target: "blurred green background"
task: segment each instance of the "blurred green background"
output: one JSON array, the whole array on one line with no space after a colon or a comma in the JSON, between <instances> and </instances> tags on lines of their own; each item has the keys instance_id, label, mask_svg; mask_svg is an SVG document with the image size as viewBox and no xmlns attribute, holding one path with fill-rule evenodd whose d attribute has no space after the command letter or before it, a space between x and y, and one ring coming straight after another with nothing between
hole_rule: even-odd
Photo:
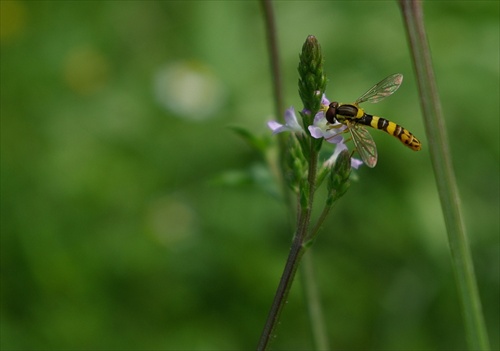
<instances>
[{"instance_id":1,"label":"blurred green background","mask_svg":"<svg viewBox=\"0 0 500 351\"><path fill-rule=\"evenodd\" d=\"M5 350L231 350L255 348L287 256L292 234L286 230L286 214L281 204L250 179L266 181L266 174L257 155L227 127L242 126L259 135L270 135L265 124L274 111L261 4L253 1L53 1L1 1L1 348ZM375 169L361 168L357 180L333 211L313 250L328 334L333 349L456 350L465 348L464 332L444 228L418 102L418 96L401 16L395 1L280 1L275 4L287 106L301 107L296 88L298 56L306 36L313 33L322 45L329 82L328 97L349 103L382 78L399 71L406 79L397 94L368 110L404 125L423 141L423 151L415 154L394 139L374 130L373 134L379 149L379 163ZM499 1L434 1L424 3L425 18L487 325L493 349L499 349L499 34ZM276 349L305 349L313 347L300 279L295 284L272 347ZM247 170L250 181L230 187L216 180L240 178Z\"/></svg>"}]
</instances>

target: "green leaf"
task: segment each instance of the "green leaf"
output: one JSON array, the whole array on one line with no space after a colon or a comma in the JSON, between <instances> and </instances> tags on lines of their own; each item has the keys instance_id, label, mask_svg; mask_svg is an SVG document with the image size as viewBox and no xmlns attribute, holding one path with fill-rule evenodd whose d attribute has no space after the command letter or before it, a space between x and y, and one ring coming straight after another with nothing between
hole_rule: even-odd
<instances>
[{"instance_id":1,"label":"green leaf","mask_svg":"<svg viewBox=\"0 0 500 351\"><path fill-rule=\"evenodd\" d=\"M229 128L242 138L250 147L259 153L263 155L265 154L271 143L271 138L268 136L262 136L260 137L254 134L250 131L242 127L238 126L230 126Z\"/></svg>"}]
</instances>

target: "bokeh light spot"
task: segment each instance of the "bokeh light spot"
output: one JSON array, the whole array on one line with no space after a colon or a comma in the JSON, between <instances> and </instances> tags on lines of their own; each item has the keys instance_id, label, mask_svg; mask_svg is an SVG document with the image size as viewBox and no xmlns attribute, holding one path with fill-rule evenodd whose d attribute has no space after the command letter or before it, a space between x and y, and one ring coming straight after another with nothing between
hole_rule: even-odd
<instances>
[{"instance_id":1,"label":"bokeh light spot","mask_svg":"<svg viewBox=\"0 0 500 351\"><path fill-rule=\"evenodd\" d=\"M206 65L197 61L182 61L168 64L157 71L154 78L154 91L157 101L168 111L179 117L191 120L203 120L214 116L224 102L225 93L223 85L213 71Z\"/></svg>"},{"instance_id":2,"label":"bokeh light spot","mask_svg":"<svg viewBox=\"0 0 500 351\"><path fill-rule=\"evenodd\" d=\"M82 95L88 95L94 93L105 85L109 78L109 64L107 59L99 52L93 48L85 46L77 47L70 51L66 58L64 68L64 80L71 90Z\"/></svg>"},{"instance_id":3,"label":"bokeh light spot","mask_svg":"<svg viewBox=\"0 0 500 351\"><path fill-rule=\"evenodd\" d=\"M20 2L16 1L0 1L0 42L4 43L9 41L15 38L22 32L25 27L26 21L26 13L24 4Z\"/></svg>"},{"instance_id":4,"label":"bokeh light spot","mask_svg":"<svg viewBox=\"0 0 500 351\"><path fill-rule=\"evenodd\" d=\"M193 237L196 231L196 216L191 206L184 201L179 200L175 198L166 196L153 201L149 206L146 219L148 228L159 242L168 247L174 247L186 242Z\"/></svg>"}]
</instances>

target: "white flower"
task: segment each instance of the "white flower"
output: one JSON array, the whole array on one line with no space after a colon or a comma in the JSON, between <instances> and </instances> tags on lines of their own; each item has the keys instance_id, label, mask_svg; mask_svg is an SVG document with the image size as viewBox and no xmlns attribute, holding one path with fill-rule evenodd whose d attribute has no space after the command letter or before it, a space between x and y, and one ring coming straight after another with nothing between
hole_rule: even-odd
<instances>
[{"instance_id":1,"label":"white flower","mask_svg":"<svg viewBox=\"0 0 500 351\"><path fill-rule=\"evenodd\" d=\"M338 156L341 152L348 149L344 142L342 140L342 142L336 144L335 150L331 157L325 162L328 165L332 165L335 163ZM351 157L351 167L355 169L357 169L364 163L359 159L358 159Z\"/></svg>"},{"instance_id":2,"label":"white flower","mask_svg":"<svg viewBox=\"0 0 500 351\"><path fill-rule=\"evenodd\" d=\"M300 124L299 124L293 107L291 107L285 111L285 115L284 117L285 121L285 125L279 123L273 120L268 122L268 127L273 131L273 135L279 133L287 131L294 132L302 133L304 131Z\"/></svg>"},{"instance_id":3,"label":"white flower","mask_svg":"<svg viewBox=\"0 0 500 351\"><path fill-rule=\"evenodd\" d=\"M343 133L347 126L341 124L337 122L334 125L327 122L325 114L329 107L330 101L323 94L320 111L316 114L312 125L308 127L309 130L312 137L319 139L320 138L324 138L328 142L335 144L343 142Z\"/></svg>"}]
</instances>

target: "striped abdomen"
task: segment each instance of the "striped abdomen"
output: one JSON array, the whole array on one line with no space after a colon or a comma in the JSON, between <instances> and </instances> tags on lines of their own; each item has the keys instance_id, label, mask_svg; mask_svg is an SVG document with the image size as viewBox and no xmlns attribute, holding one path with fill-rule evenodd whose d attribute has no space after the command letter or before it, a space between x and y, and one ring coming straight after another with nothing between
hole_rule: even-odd
<instances>
[{"instance_id":1,"label":"striped abdomen","mask_svg":"<svg viewBox=\"0 0 500 351\"><path fill-rule=\"evenodd\" d=\"M395 123L388 120L384 118L370 115L365 113L362 117L355 119L355 122L361 124L369 126L373 128L381 130L397 138L404 144L410 148L416 151L421 150L421 142L410 132L406 129Z\"/></svg>"}]
</instances>

